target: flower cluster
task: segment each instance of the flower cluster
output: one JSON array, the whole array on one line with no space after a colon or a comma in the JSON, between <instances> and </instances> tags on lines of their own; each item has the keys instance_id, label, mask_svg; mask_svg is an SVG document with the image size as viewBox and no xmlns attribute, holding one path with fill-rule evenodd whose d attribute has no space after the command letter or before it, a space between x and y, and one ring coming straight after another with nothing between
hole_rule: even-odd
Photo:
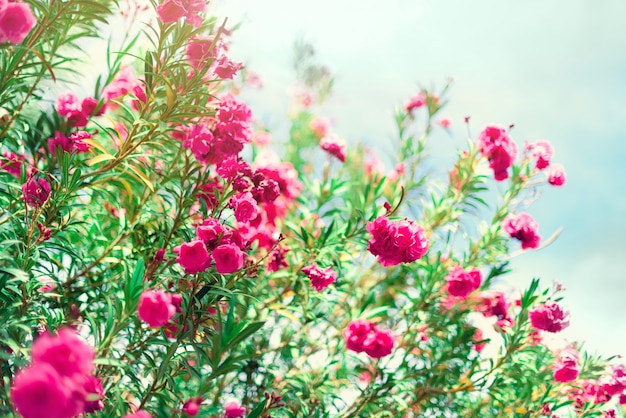
<instances>
[{"instance_id":1,"label":"flower cluster","mask_svg":"<svg viewBox=\"0 0 626 418\"><path fill-rule=\"evenodd\" d=\"M7 42L14 44L19 44L24 40L36 23L36 19L29 4L18 1L0 0L0 44Z\"/></svg>"},{"instance_id":2,"label":"flower cluster","mask_svg":"<svg viewBox=\"0 0 626 418\"><path fill-rule=\"evenodd\" d=\"M70 418L83 413L91 412L102 409L103 390L99 380L91 374L93 367L94 353L93 349L70 329L63 328L55 335L46 332L34 341L32 348L32 364L16 374L11 391L11 396L16 409L24 418L39 418L43 417L58 418Z\"/></svg>"},{"instance_id":3,"label":"flower cluster","mask_svg":"<svg viewBox=\"0 0 626 418\"><path fill-rule=\"evenodd\" d=\"M391 221L382 215L373 221L367 223L366 227L372 236L368 244L368 251L376 257L378 261L384 266L391 266L403 263L410 263L419 259L428 251L429 242L424 230L421 226L410 220L403 220Z\"/></svg>"},{"instance_id":4,"label":"flower cluster","mask_svg":"<svg viewBox=\"0 0 626 418\"><path fill-rule=\"evenodd\" d=\"M201 273L210 267L214 260L216 271L222 274L232 273L242 268L245 258L244 248L245 243L239 231L221 223L216 218L209 218L196 228L197 238L190 242L186 242L173 249L178 256L176 260L184 269L187 274Z\"/></svg>"},{"instance_id":5,"label":"flower cluster","mask_svg":"<svg viewBox=\"0 0 626 418\"><path fill-rule=\"evenodd\" d=\"M80 128L86 126L90 117L102 113L96 109L98 109L98 100L92 97L86 97L81 102L74 93L69 92L59 95L57 98L56 109L59 115L65 117L70 125L71 126Z\"/></svg>"},{"instance_id":6,"label":"flower cluster","mask_svg":"<svg viewBox=\"0 0 626 418\"><path fill-rule=\"evenodd\" d=\"M509 176L508 169L512 166L517 154L517 145L509 136L505 128L491 125L484 128L479 135L479 151L489 160L489 164L494 173L494 178L498 181L506 180Z\"/></svg>"},{"instance_id":7,"label":"flower cluster","mask_svg":"<svg viewBox=\"0 0 626 418\"><path fill-rule=\"evenodd\" d=\"M81 153L85 153L89 151L89 145L83 141L91 139L91 135L85 131L78 131L67 136L60 132L56 132L54 136L48 139L48 150L53 157L58 147L65 152L72 153L72 152Z\"/></svg>"},{"instance_id":8,"label":"flower cluster","mask_svg":"<svg viewBox=\"0 0 626 418\"><path fill-rule=\"evenodd\" d=\"M384 357L392 353L395 342L395 338L393 334L390 330L381 330L373 323L366 320L355 320L350 323L343 333L346 343L347 348L358 353L363 352L367 353L370 357L377 358Z\"/></svg>"},{"instance_id":9,"label":"flower cluster","mask_svg":"<svg viewBox=\"0 0 626 418\"><path fill-rule=\"evenodd\" d=\"M250 125L251 119L251 111L245 104L239 101L231 94L226 94L220 102L214 119L199 121L188 127L183 125L175 134L176 138L182 141L183 147L190 149L198 161L208 165L217 164L222 161L235 157L242 151L245 144L250 142L252 133Z\"/></svg>"}]
</instances>

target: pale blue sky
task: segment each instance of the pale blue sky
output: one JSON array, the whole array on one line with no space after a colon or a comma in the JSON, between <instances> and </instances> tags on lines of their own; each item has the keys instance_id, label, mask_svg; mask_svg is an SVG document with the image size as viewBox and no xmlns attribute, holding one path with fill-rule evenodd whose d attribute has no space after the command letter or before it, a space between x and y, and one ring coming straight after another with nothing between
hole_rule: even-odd
<instances>
[{"instance_id":1,"label":"pale blue sky","mask_svg":"<svg viewBox=\"0 0 626 418\"><path fill-rule=\"evenodd\" d=\"M230 18L231 23L243 21L241 29L233 37L232 58L244 61L265 80L264 90L247 95L257 118L276 130L284 129L288 100L287 91L293 81L290 65L293 40L299 35L313 41L322 61L336 74L335 96L324 111L333 117L335 130L349 141L363 141L390 152L393 132L392 108L418 90L419 84L442 86L450 75L455 79L446 113L453 122L453 136L436 135L435 157L449 155L466 140L462 118L470 114L475 135L485 123L515 124L513 135L521 146L525 140L549 139L556 148L555 160L565 165L569 180L563 189L545 189L543 197L530 208L545 238L561 226L565 229L556 243L540 251L525 254L514 261L516 272L507 280L525 287L533 276L540 276L546 286L555 278L567 287L564 304L572 313L571 327L564 334L570 338L587 340L587 347L607 355L626 354L626 324L622 319L626 313L626 195L624 159L626 155L626 0L567 1L527 0L522 2L510 0L399 0L375 1L319 0L314 2L295 0L216 0L211 11Z\"/></svg>"}]
</instances>

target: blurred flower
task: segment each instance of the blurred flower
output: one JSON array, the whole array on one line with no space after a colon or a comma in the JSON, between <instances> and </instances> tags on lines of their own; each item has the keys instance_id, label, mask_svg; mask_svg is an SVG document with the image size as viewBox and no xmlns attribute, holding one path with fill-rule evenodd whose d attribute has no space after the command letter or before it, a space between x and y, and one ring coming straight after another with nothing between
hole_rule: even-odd
<instances>
[{"instance_id":1,"label":"blurred flower","mask_svg":"<svg viewBox=\"0 0 626 418\"><path fill-rule=\"evenodd\" d=\"M302 268L302 272L308 276L311 281L311 285L318 291L320 291L327 287L331 284L335 282L337 278L337 272L333 271L332 267L328 267L323 269L318 267L316 263L311 264L313 265L306 266Z\"/></svg>"},{"instance_id":2,"label":"blurred flower","mask_svg":"<svg viewBox=\"0 0 626 418\"><path fill-rule=\"evenodd\" d=\"M526 213L521 213L516 215L512 214L507 215L502 224L504 231L509 234L511 238L515 238L521 242L522 249L532 248L536 248L540 245L541 238L538 232L538 225L532 216Z\"/></svg>"},{"instance_id":3,"label":"blurred flower","mask_svg":"<svg viewBox=\"0 0 626 418\"><path fill-rule=\"evenodd\" d=\"M36 19L32 11L31 6L27 3L15 1L0 0L0 44L7 42L14 44L19 44L24 40L36 23Z\"/></svg>"},{"instance_id":4,"label":"blurred flower","mask_svg":"<svg viewBox=\"0 0 626 418\"><path fill-rule=\"evenodd\" d=\"M564 185L566 181L566 173L563 165L559 164L553 164L550 168L548 175L548 181L551 185L559 187Z\"/></svg>"}]
</instances>

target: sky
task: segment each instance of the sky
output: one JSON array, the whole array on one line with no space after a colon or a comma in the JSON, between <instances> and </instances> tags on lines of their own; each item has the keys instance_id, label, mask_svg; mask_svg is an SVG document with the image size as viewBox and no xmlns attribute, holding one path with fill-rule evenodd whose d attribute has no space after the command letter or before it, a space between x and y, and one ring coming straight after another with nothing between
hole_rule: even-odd
<instances>
[{"instance_id":1,"label":"sky","mask_svg":"<svg viewBox=\"0 0 626 418\"><path fill-rule=\"evenodd\" d=\"M563 304L571 313L571 326L562 334L570 340L584 340L586 349L608 356L626 354L626 256L626 189L624 185L626 145L626 3L622 0L570 1L514 0L385 0L318 0L314 2L295 0L214 0L211 13L229 17L229 23L243 23L232 37L231 58L247 63L248 68L261 76L265 88L247 96L256 117L274 131L284 129L293 77L291 62L293 43L299 36L313 43L321 61L333 71L336 81L333 97L322 111L333 120L333 129L350 143L365 142L390 155L393 151L393 108L424 87L442 87L450 76L455 80L449 95L450 102L443 114L452 120L451 135L437 133L430 145L434 158L450 155L467 140L463 117L469 116L474 137L487 124L515 125L512 135L521 148L525 141L550 140L556 151L553 161L563 163L568 174L564 188L544 188L542 197L528 210L539 223L541 236L548 237L562 226L563 231L555 243L539 251L528 252L513 260L514 273L505 278L513 285L524 289L535 276L547 287L556 279L566 287Z\"/></svg>"}]
</instances>

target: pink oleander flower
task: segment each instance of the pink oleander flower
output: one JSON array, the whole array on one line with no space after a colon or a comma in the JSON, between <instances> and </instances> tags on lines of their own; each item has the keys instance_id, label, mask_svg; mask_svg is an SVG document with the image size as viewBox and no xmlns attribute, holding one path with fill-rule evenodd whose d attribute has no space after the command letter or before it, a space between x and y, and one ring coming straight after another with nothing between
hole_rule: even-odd
<instances>
[{"instance_id":1,"label":"pink oleander flower","mask_svg":"<svg viewBox=\"0 0 626 418\"><path fill-rule=\"evenodd\" d=\"M157 6L157 13L160 19L164 23L176 22L183 17L185 17L186 23L198 28L202 23L204 19L198 14L205 12L207 4L206 0L164 0L161 4Z\"/></svg>"},{"instance_id":2,"label":"pink oleander flower","mask_svg":"<svg viewBox=\"0 0 626 418\"><path fill-rule=\"evenodd\" d=\"M537 329L553 333L559 332L564 329L569 325L568 314L562 310L561 306L554 302L550 301L543 305L530 311L529 314L529 318L532 326Z\"/></svg>"},{"instance_id":3,"label":"pink oleander flower","mask_svg":"<svg viewBox=\"0 0 626 418\"><path fill-rule=\"evenodd\" d=\"M517 145L508 135L505 128L494 126L488 126L483 129L479 136L479 151L489 160L489 164L494 173L494 178L498 181L505 180L509 175L507 169L512 166L517 154Z\"/></svg>"},{"instance_id":4,"label":"pink oleander flower","mask_svg":"<svg viewBox=\"0 0 626 418\"><path fill-rule=\"evenodd\" d=\"M438 124L445 129L449 129L452 123L451 122L449 118L444 117L440 119L439 118Z\"/></svg>"},{"instance_id":5,"label":"pink oleander flower","mask_svg":"<svg viewBox=\"0 0 626 418\"><path fill-rule=\"evenodd\" d=\"M37 366L42 363L50 364L61 376L72 377L76 375L88 375L93 370L93 362L95 355L93 348L83 340L73 331L68 328L61 328L56 335L46 332L34 341L31 352L33 365Z\"/></svg>"},{"instance_id":6,"label":"pink oleander flower","mask_svg":"<svg viewBox=\"0 0 626 418\"><path fill-rule=\"evenodd\" d=\"M554 370L554 378L556 382L566 383L577 379L580 371L580 367L578 363L578 353L573 349L563 350L557 361L553 366Z\"/></svg>"},{"instance_id":7,"label":"pink oleander flower","mask_svg":"<svg viewBox=\"0 0 626 418\"><path fill-rule=\"evenodd\" d=\"M428 250L429 241L423 228L412 221L406 220L390 221L385 216L381 216L372 222L367 223L366 228L372 235L368 245L368 251L373 254L382 265L386 267L403 263L409 263L415 261L425 255Z\"/></svg>"},{"instance_id":8,"label":"pink oleander flower","mask_svg":"<svg viewBox=\"0 0 626 418\"><path fill-rule=\"evenodd\" d=\"M213 218L208 218L202 222L204 224L197 226L196 231L197 237L205 243L207 249L211 250L215 248L218 244L220 240L224 235L228 228L228 226L222 225L217 219Z\"/></svg>"},{"instance_id":9,"label":"pink oleander flower","mask_svg":"<svg viewBox=\"0 0 626 418\"><path fill-rule=\"evenodd\" d=\"M101 379L94 376L88 376L85 385L85 390L90 400L86 401L83 410L84 413L92 413L99 410L104 408L103 398L104 400L104 390L101 384ZM97 399L93 399L97 396Z\"/></svg>"},{"instance_id":10,"label":"pink oleander flower","mask_svg":"<svg viewBox=\"0 0 626 418\"><path fill-rule=\"evenodd\" d=\"M202 401L203 401L202 397L195 397L187 400L184 404L182 408L182 412L186 415L192 417L194 417L198 415Z\"/></svg>"},{"instance_id":11,"label":"pink oleander flower","mask_svg":"<svg viewBox=\"0 0 626 418\"><path fill-rule=\"evenodd\" d=\"M3 157L7 160L0 160L0 168L6 171L13 176L19 179L21 175L21 167L24 160L23 156L19 156L10 152L4 152Z\"/></svg>"},{"instance_id":12,"label":"pink oleander flower","mask_svg":"<svg viewBox=\"0 0 626 418\"><path fill-rule=\"evenodd\" d=\"M334 135L329 135L323 137L320 141L320 145L321 149L327 152L338 159L342 162L345 162L346 158L346 145L345 141L339 138Z\"/></svg>"},{"instance_id":13,"label":"pink oleander flower","mask_svg":"<svg viewBox=\"0 0 626 418\"><path fill-rule=\"evenodd\" d=\"M14 44L19 44L24 40L36 23L36 19L29 4L22 2L7 2L7 0L2 0L0 3L0 44L7 42Z\"/></svg>"},{"instance_id":14,"label":"pink oleander flower","mask_svg":"<svg viewBox=\"0 0 626 418\"><path fill-rule=\"evenodd\" d=\"M232 273L242 268L245 260L245 255L238 246L231 244L223 244L218 246L213 250L212 255L215 262L215 268L219 273L224 274Z\"/></svg>"},{"instance_id":15,"label":"pink oleander flower","mask_svg":"<svg viewBox=\"0 0 626 418\"><path fill-rule=\"evenodd\" d=\"M540 140L536 142L528 145L527 144L527 148L537 160L535 166L536 169L542 170L549 166L554 153L553 147L549 141L544 140Z\"/></svg>"},{"instance_id":16,"label":"pink oleander flower","mask_svg":"<svg viewBox=\"0 0 626 418\"><path fill-rule=\"evenodd\" d=\"M256 218L259 214L259 209L256 201L253 196L251 192L247 192L243 193L239 193L230 198L229 207L234 208L234 215L237 221L245 223Z\"/></svg>"},{"instance_id":17,"label":"pink oleander flower","mask_svg":"<svg viewBox=\"0 0 626 418\"><path fill-rule=\"evenodd\" d=\"M55 132L54 137L50 137L47 142L48 150L51 155L55 155L57 147L66 152L71 153L73 150L73 144L71 140L64 134L60 132Z\"/></svg>"},{"instance_id":18,"label":"pink oleander flower","mask_svg":"<svg viewBox=\"0 0 626 418\"><path fill-rule=\"evenodd\" d=\"M419 91L416 95L407 100L408 101L404 104L404 108L406 112L411 113L415 109L422 107L426 105L426 101L427 99L425 94L424 91Z\"/></svg>"},{"instance_id":19,"label":"pink oleander flower","mask_svg":"<svg viewBox=\"0 0 626 418\"><path fill-rule=\"evenodd\" d=\"M135 88L138 87L143 88L141 83L135 76L131 67L123 67L115 76L111 83L104 88L102 95L105 103L108 108L114 108L118 106L110 100L119 99L128 94L135 94Z\"/></svg>"},{"instance_id":20,"label":"pink oleander flower","mask_svg":"<svg viewBox=\"0 0 626 418\"><path fill-rule=\"evenodd\" d=\"M152 418L152 414L151 416L148 412L141 410L139 410L134 413L128 414L123 417L126 418Z\"/></svg>"},{"instance_id":21,"label":"pink oleander flower","mask_svg":"<svg viewBox=\"0 0 626 418\"><path fill-rule=\"evenodd\" d=\"M223 54L217 58L213 71L220 79L228 79L232 80L235 74L243 67L243 63L233 61L225 55Z\"/></svg>"},{"instance_id":22,"label":"pink oleander flower","mask_svg":"<svg viewBox=\"0 0 626 418\"><path fill-rule=\"evenodd\" d=\"M452 296L466 299L469 295L471 293L479 288L482 281L482 275L479 269L473 268L466 270L459 266L453 268L446 277L448 293Z\"/></svg>"},{"instance_id":23,"label":"pink oleander flower","mask_svg":"<svg viewBox=\"0 0 626 418\"><path fill-rule=\"evenodd\" d=\"M142 293L139 300L138 313L139 318L153 328L159 328L165 326L172 318L176 312L176 307L172 301L172 295L162 290L147 290Z\"/></svg>"},{"instance_id":24,"label":"pink oleander flower","mask_svg":"<svg viewBox=\"0 0 626 418\"><path fill-rule=\"evenodd\" d=\"M390 330L380 330L375 328L374 332L370 334L364 343L364 350L371 358L379 358L384 357L392 353L395 342L395 338L393 334Z\"/></svg>"},{"instance_id":25,"label":"pink oleander flower","mask_svg":"<svg viewBox=\"0 0 626 418\"><path fill-rule=\"evenodd\" d=\"M11 399L16 409L23 418L71 418L81 413L83 409L83 394L72 380L61 375L51 364L41 363L36 365L32 365L22 370L16 375L11 388Z\"/></svg>"},{"instance_id":26,"label":"pink oleander flower","mask_svg":"<svg viewBox=\"0 0 626 418\"><path fill-rule=\"evenodd\" d=\"M392 332L388 330L381 330L374 324L366 320L355 320L350 323L343 333L346 343L346 348L358 353L365 352L371 357L376 358L380 358L389 355L393 350L395 343L395 338Z\"/></svg>"},{"instance_id":27,"label":"pink oleander flower","mask_svg":"<svg viewBox=\"0 0 626 418\"><path fill-rule=\"evenodd\" d=\"M311 285L318 291L320 291L327 287L331 284L335 282L337 278L337 273L329 267L323 269L318 267L316 263L302 268L302 272L308 276L311 281Z\"/></svg>"},{"instance_id":28,"label":"pink oleander flower","mask_svg":"<svg viewBox=\"0 0 626 418\"><path fill-rule=\"evenodd\" d=\"M178 256L176 260L184 269L186 274L192 274L204 272L211 266L211 257L206 246L202 240L192 240L194 241L184 243L174 248L174 251Z\"/></svg>"},{"instance_id":29,"label":"pink oleander flower","mask_svg":"<svg viewBox=\"0 0 626 418\"><path fill-rule=\"evenodd\" d=\"M550 168L548 175L548 183L554 186L560 187L564 185L566 181L566 173L563 165L554 163Z\"/></svg>"},{"instance_id":30,"label":"pink oleander flower","mask_svg":"<svg viewBox=\"0 0 626 418\"><path fill-rule=\"evenodd\" d=\"M497 320L497 325L501 328L509 327L513 325L513 320L509 313L510 304L505 297L504 293L500 292L487 291L480 294L478 298L480 304L477 308L478 311L483 313L484 317L495 317Z\"/></svg>"},{"instance_id":31,"label":"pink oleander flower","mask_svg":"<svg viewBox=\"0 0 626 418\"><path fill-rule=\"evenodd\" d=\"M26 204L34 208L40 208L48 200L51 190L49 182L44 178L40 178L30 177L25 184L22 185L23 198Z\"/></svg>"},{"instance_id":32,"label":"pink oleander flower","mask_svg":"<svg viewBox=\"0 0 626 418\"><path fill-rule=\"evenodd\" d=\"M376 328L374 324L366 320L356 320L349 323L348 327L343 331L343 335L346 341L346 348L359 353L365 351L364 344L368 337Z\"/></svg>"},{"instance_id":33,"label":"pink oleander flower","mask_svg":"<svg viewBox=\"0 0 626 418\"><path fill-rule=\"evenodd\" d=\"M522 249L535 248L539 247L541 239L540 235L538 233L538 224L531 215L524 213L518 214L510 214L503 220L502 225L505 232L509 234L511 238L515 238L521 242Z\"/></svg>"},{"instance_id":34,"label":"pink oleander flower","mask_svg":"<svg viewBox=\"0 0 626 418\"><path fill-rule=\"evenodd\" d=\"M317 116L312 119L309 124L310 129L311 129L316 137L321 138L327 136L330 132L330 122L325 118Z\"/></svg>"},{"instance_id":35,"label":"pink oleander flower","mask_svg":"<svg viewBox=\"0 0 626 418\"><path fill-rule=\"evenodd\" d=\"M199 37L197 38L192 38L187 45L186 50L187 61L189 65L195 68L203 68L206 64L214 61L218 54L220 48L218 43L213 44L214 38L203 38Z\"/></svg>"},{"instance_id":36,"label":"pink oleander flower","mask_svg":"<svg viewBox=\"0 0 626 418\"><path fill-rule=\"evenodd\" d=\"M98 101L94 98L88 97L80 101L76 95L70 92L69 92L58 95L57 99L56 108L58 114L66 118L70 124L70 126L77 127L82 127L86 126L89 117L94 114L98 104Z\"/></svg>"},{"instance_id":37,"label":"pink oleander flower","mask_svg":"<svg viewBox=\"0 0 626 418\"><path fill-rule=\"evenodd\" d=\"M243 418L247 412L245 407L235 401L230 401L224 405L224 418Z\"/></svg>"}]
</instances>

